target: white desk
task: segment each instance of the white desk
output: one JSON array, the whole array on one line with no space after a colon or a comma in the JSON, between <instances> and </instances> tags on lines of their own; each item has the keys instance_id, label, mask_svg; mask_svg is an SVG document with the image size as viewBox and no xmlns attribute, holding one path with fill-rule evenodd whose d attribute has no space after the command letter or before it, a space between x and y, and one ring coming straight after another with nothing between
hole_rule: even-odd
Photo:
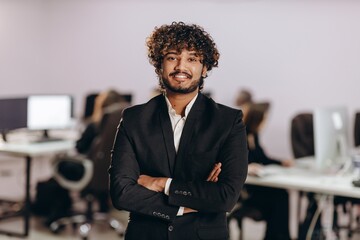
<instances>
[{"instance_id":1,"label":"white desk","mask_svg":"<svg viewBox=\"0 0 360 240\"><path fill-rule=\"evenodd\" d=\"M266 168L270 169L271 174L261 177L247 176L246 184L291 190L310 192L330 196L339 196L356 198L360 198L360 188L352 186L352 182L354 178L353 174L348 173L339 175L322 173L318 171L312 170L308 163L306 169L302 163L301 167L284 168L276 165L266 166ZM300 210L298 208L297 225L300 228L299 214Z\"/></svg>"},{"instance_id":2,"label":"white desk","mask_svg":"<svg viewBox=\"0 0 360 240\"><path fill-rule=\"evenodd\" d=\"M352 182L353 178L352 174L340 175L327 175L313 170L293 167L294 168L283 168L279 166L268 166L275 170L273 175L271 174L267 176L259 178L259 177L248 176L245 184L248 184L293 190L296 190L324 194L342 196L347 197L360 198L360 188L352 186Z\"/></svg>"},{"instance_id":3,"label":"white desk","mask_svg":"<svg viewBox=\"0 0 360 240\"><path fill-rule=\"evenodd\" d=\"M74 149L75 143L73 140L65 140L63 141L59 141L39 143L28 143L24 142L14 143L8 143L0 142L0 153L24 158L26 162L25 177L26 175L25 190L25 200L24 198L25 205L23 211L22 211L24 219L24 233L19 233L0 231L0 234L12 235L17 236L24 237L28 236L29 230L30 206L30 182L31 164L32 158L42 156L47 156L69 151Z\"/></svg>"},{"instance_id":4,"label":"white desk","mask_svg":"<svg viewBox=\"0 0 360 240\"><path fill-rule=\"evenodd\" d=\"M64 152L66 152L72 149L74 149L76 143L72 140L64 140L62 141L47 142L39 143L28 143L24 142L16 143L3 143L5 142L0 143L0 152L3 153L7 153L12 155L13 156L28 156L35 157Z\"/></svg>"}]
</instances>

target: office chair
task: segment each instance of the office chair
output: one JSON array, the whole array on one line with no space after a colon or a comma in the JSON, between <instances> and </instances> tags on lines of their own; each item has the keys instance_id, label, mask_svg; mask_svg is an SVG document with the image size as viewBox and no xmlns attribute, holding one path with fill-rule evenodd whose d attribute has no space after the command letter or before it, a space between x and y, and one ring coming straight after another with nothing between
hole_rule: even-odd
<instances>
[{"instance_id":1,"label":"office chair","mask_svg":"<svg viewBox=\"0 0 360 240\"><path fill-rule=\"evenodd\" d=\"M315 156L314 143L313 115L313 114L307 112L305 113L300 113L293 117L291 124L291 142L293 154L295 159L301 159L302 157ZM339 235L340 229L344 229L348 230L348 236L351 237L354 231L351 226L353 221L352 217L350 213L350 209L347 209L347 203L355 204L359 204L360 202L358 199L349 198L345 197L334 196L334 214L333 229L335 234ZM312 218L317 208L317 203L315 197L313 193L306 193L300 192L300 197L306 196L309 202L307 210L306 218L301 225L299 235L299 240L304 239ZM344 226L339 226L338 221L338 216L337 207L342 206L344 212L348 212L350 220L348 225ZM320 223L320 217L316 224L316 228L319 229L321 228Z\"/></svg>"},{"instance_id":2,"label":"office chair","mask_svg":"<svg viewBox=\"0 0 360 240\"><path fill-rule=\"evenodd\" d=\"M60 168L59 165L54 164L54 175L59 182L63 187L74 190L80 190L83 196L86 200L87 208L85 213L79 214L75 214L69 217L59 219L50 224L50 229L55 233L59 231L63 225L70 224L81 224L79 231L80 235L83 239L87 239L92 223L99 221L106 222L121 236L123 236L125 227L118 221L110 216L108 213L110 202L109 197L108 199L109 191L108 168L110 164L110 155L117 128L121 118L123 109L128 105L120 104L113 104L106 109L99 127L99 134L95 139L86 158L86 162L91 162L92 170L91 177L87 177L84 175L90 175L90 167L85 167L85 164L82 168L71 166L72 171L80 174L71 173L65 174L65 167ZM94 204L98 201L100 211L94 211ZM71 161L67 159L67 164L79 163L79 161ZM81 157L82 160L81 164L86 163ZM67 175L67 181L64 180L65 175ZM69 182L70 177L73 181ZM61 158L61 162L65 161ZM77 182L83 182L81 184Z\"/></svg>"},{"instance_id":3,"label":"office chair","mask_svg":"<svg viewBox=\"0 0 360 240\"><path fill-rule=\"evenodd\" d=\"M358 112L355 114L354 129L354 141L355 147L356 147L360 146L360 112Z\"/></svg>"},{"instance_id":4,"label":"office chair","mask_svg":"<svg viewBox=\"0 0 360 240\"><path fill-rule=\"evenodd\" d=\"M85 99L83 116L83 120L87 120L93 113L95 104L95 100L96 98L99 94L99 92L96 92L86 95ZM123 97L124 101L130 105L132 104L133 96L131 93L124 93L120 95Z\"/></svg>"},{"instance_id":5,"label":"office chair","mask_svg":"<svg viewBox=\"0 0 360 240\"><path fill-rule=\"evenodd\" d=\"M78 192L84 189L89 183L93 176L94 170L94 166L92 161L80 155L75 156L63 155L58 155L53 162L53 177L62 187L71 191L76 191ZM99 215L93 212L92 205L92 199L87 196L86 201L87 207L85 212L73 212L67 216L55 220L49 223L50 230L55 233L57 233L67 225L72 225L75 229L79 224L78 232L82 239L87 240L90 232L92 224L96 221L108 221L111 227L117 231L121 237L123 234L123 227L120 222L115 219L109 218L104 215Z\"/></svg>"},{"instance_id":6,"label":"office chair","mask_svg":"<svg viewBox=\"0 0 360 240\"><path fill-rule=\"evenodd\" d=\"M261 212L257 209L251 206L247 206L243 204L241 200L240 199L231 212L227 214L227 221L228 225L231 220L234 219L236 220L240 231L239 240L243 240L244 238L244 232L243 221L245 218L249 218L257 222L263 221L264 219ZM242 194L246 194L244 189Z\"/></svg>"},{"instance_id":7,"label":"office chair","mask_svg":"<svg viewBox=\"0 0 360 240\"><path fill-rule=\"evenodd\" d=\"M106 194L107 197L109 197L109 180L108 169L110 165L111 154L111 150L113 146L114 141L116 132L121 119L123 110L129 105L126 103L116 103L111 105L104 110L104 114L99 127L99 134L94 140L91 146L88 156L93 162L95 170L93 177L87 187L87 191L94 193L96 195L101 195ZM110 198L107 199L110 201Z\"/></svg>"},{"instance_id":8,"label":"office chair","mask_svg":"<svg viewBox=\"0 0 360 240\"><path fill-rule=\"evenodd\" d=\"M95 100L98 95L98 93L91 93L87 95L85 99L84 108L83 119L85 120L89 118L93 113L94 106L95 104Z\"/></svg>"},{"instance_id":9,"label":"office chair","mask_svg":"<svg viewBox=\"0 0 360 240\"><path fill-rule=\"evenodd\" d=\"M309 156L314 156L314 138L313 121L313 117L312 113L302 113L297 115L292 119L291 124L291 142L294 158L296 159Z\"/></svg>"}]
</instances>

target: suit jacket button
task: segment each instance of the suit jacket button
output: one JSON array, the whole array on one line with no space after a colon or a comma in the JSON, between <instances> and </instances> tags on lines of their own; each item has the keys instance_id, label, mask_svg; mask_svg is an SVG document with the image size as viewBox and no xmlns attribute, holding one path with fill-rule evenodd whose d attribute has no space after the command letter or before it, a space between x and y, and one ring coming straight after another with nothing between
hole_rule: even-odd
<instances>
[{"instance_id":1,"label":"suit jacket button","mask_svg":"<svg viewBox=\"0 0 360 240\"><path fill-rule=\"evenodd\" d=\"M188 192L188 196L192 196L191 192Z\"/></svg>"},{"instance_id":2,"label":"suit jacket button","mask_svg":"<svg viewBox=\"0 0 360 240\"><path fill-rule=\"evenodd\" d=\"M184 196L187 196L187 192L185 190L183 193Z\"/></svg>"},{"instance_id":3,"label":"suit jacket button","mask_svg":"<svg viewBox=\"0 0 360 240\"><path fill-rule=\"evenodd\" d=\"M173 226L171 224L168 228L168 231L171 231L169 232L173 231Z\"/></svg>"},{"instance_id":4,"label":"suit jacket button","mask_svg":"<svg viewBox=\"0 0 360 240\"><path fill-rule=\"evenodd\" d=\"M154 211L153 214L155 217L157 213Z\"/></svg>"},{"instance_id":5,"label":"suit jacket button","mask_svg":"<svg viewBox=\"0 0 360 240\"><path fill-rule=\"evenodd\" d=\"M175 194L179 194L179 191L177 190L175 190Z\"/></svg>"},{"instance_id":6,"label":"suit jacket button","mask_svg":"<svg viewBox=\"0 0 360 240\"><path fill-rule=\"evenodd\" d=\"M166 217L166 219L170 219L169 215L166 215L165 219Z\"/></svg>"}]
</instances>

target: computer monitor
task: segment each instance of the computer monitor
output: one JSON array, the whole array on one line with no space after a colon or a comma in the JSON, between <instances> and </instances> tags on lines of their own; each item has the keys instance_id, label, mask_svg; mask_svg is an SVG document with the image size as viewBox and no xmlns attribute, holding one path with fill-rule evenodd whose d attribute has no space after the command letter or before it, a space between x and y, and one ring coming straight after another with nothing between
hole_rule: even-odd
<instances>
[{"instance_id":1,"label":"computer monitor","mask_svg":"<svg viewBox=\"0 0 360 240\"><path fill-rule=\"evenodd\" d=\"M328 108L323 108L315 109L314 114L314 133L315 155L316 169L323 171L329 171L339 169L349 158L349 149L348 142L349 138L348 131L348 120L347 111L346 107L332 107Z\"/></svg>"},{"instance_id":2,"label":"computer monitor","mask_svg":"<svg viewBox=\"0 0 360 240\"><path fill-rule=\"evenodd\" d=\"M85 101L85 106L83 118L85 119L89 118L93 114L95 103L96 98L99 94L98 92L96 93L92 93L87 95ZM130 104L131 106L132 102L132 95L131 93L128 93L124 94L120 94L124 101Z\"/></svg>"},{"instance_id":3,"label":"computer monitor","mask_svg":"<svg viewBox=\"0 0 360 240\"><path fill-rule=\"evenodd\" d=\"M58 129L65 129L71 127L72 123L73 113L73 98L69 95L31 95L28 97L27 106L28 109L27 114L27 128L30 130L44 130L45 136L47 138L47 130Z\"/></svg>"},{"instance_id":4,"label":"computer monitor","mask_svg":"<svg viewBox=\"0 0 360 240\"><path fill-rule=\"evenodd\" d=\"M21 98L12 98L0 99L0 130L4 140L6 141L6 133L9 131L22 128L26 128L27 126L27 99L28 98L25 97Z\"/></svg>"}]
</instances>

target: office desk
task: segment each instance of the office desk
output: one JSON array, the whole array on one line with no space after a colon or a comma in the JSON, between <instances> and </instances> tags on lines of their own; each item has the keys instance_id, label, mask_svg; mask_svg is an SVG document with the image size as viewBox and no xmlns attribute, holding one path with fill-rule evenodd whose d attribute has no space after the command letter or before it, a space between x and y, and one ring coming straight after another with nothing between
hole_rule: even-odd
<instances>
[{"instance_id":1,"label":"office desk","mask_svg":"<svg viewBox=\"0 0 360 240\"><path fill-rule=\"evenodd\" d=\"M313 170L311 164L307 164L306 167L302 166L297 166L290 168L285 168L276 165L272 166L266 166L267 170L271 170L268 176L260 177L248 176L246 183L247 184L268 187L308 192L311 192L328 196L339 196L356 198L360 198L360 188L355 187L352 185L353 175L349 173L339 175L322 173L318 171ZM300 209L298 205L298 210L296 219L297 223L298 231L301 224L299 220L299 215Z\"/></svg>"},{"instance_id":2,"label":"office desk","mask_svg":"<svg viewBox=\"0 0 360 240\"><path fill-rule=\"evenodd\" d=\"M360 188L352 186L352 182L353 178L352 174L337 175L326 174L308 169L294 167L290 168L283 168L279 166L267 166L274 169L273 173L263 177L258 177L248 176L245 184L248 184L293 190L312 192L322 194L342 196L347 197L360 198Z\"/></svg>"},{"instance_id":3,"label":"office desk","mask_svg":"<svg viewBox=\"0 0 360 240\"><path fill-rule=\"evenodd\" d=\"M60 141L39 143L28 143L24 142L14 143L0 143L0 153L18 157L25 159L25 191L24 208L22 211L24 219L24 229L23 233L0 231L0 234L12 235L15 236L24 237L28 236L29 232L30 205L30 184L31 162L34 157L46 156L50 156L56 154L69 151L75 148L75 142L71 140Z\"/></svg>"}]
</instances>

